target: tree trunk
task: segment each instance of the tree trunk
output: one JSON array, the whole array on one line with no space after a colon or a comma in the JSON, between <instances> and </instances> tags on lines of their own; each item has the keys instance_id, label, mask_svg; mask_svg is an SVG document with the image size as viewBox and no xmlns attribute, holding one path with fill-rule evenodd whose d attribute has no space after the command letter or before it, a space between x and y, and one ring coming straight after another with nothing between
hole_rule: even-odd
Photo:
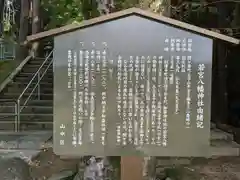
<instances>
[{"instance_id":1,"label":"tree trunk","mask_svg":"<svg viewBox=\"0 0 240 180\"><path fill-rule=\"evenodd\" d=\"M21 9L20 22L20 26L18 40L18 46L16 55L16 59L20 61L23 61L21 60L25 59L28 54L28 49L26 45L24 43L28 34L29 30L29 11L30 7L29 0L21 0Z\"/></svg>"},{"instance_id":2,"label":"tree trunk","mask_svg":"<svg viewBox=\"0 0 240 180\"><path fill-rule=\"evenodd\" d=\"M217 80L217 90L218 94L217 101L217 116L218 114L217 121L220 123L227 124L228 122L228 104L227 85L227 71L226 56L227 58L226 49L226 45L223 43L218 42L216 46L217 50L217 75L218 73ZM229 27L229 22L227 17L228 17L230 13L228 9L229 8L230 8L228 3L218 3L217 6L219 12L218 15L218 27L220 28L224 28Z\"/></svg>"},{"instance_id":3,"label":"tree trunk","mask_svg":"<svg viewBox=\"0 0 240 180\"><path fill-rule=\"evenodd\" d=\"M18 1L14 1L14 7L16 8L15 15L14 20L15 18L15 24L13 24L13 39L16 41L18 41L18 37L20 26L20 19L21 11L20 13L21 9L21 1L19 0Z\"/></svg>"},{"instance_id":4,"label":"tree trunk","mask_svg":"<svg viewBox=\"0 0 240 180\"><path fill-rule=\"evenodd\" d=\"M2 37L4 28L3 25L3 16L4 4L4 0L0 0L0 37Z\"/></svg>"},{"instance_id":5,"label":"tree trunk","mask_svg":"<svg viewBox=\"0 0 240 180\"><path fill-rule=\"evenodd\" d=\"M33 12L32 17L32 34L35 34L39 32L40 30L40 3L41 5L40 0L32 0L32 14ZM37 56L38 54L38 50L39 42L34 42L32 46L32 52L34 56Z\"/></svg>"}]
</instances>

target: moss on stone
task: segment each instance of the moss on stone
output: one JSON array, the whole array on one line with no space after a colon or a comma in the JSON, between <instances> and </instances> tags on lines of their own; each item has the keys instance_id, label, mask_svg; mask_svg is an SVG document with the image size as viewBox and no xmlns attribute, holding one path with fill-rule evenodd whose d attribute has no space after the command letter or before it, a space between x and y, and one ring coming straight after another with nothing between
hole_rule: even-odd
<instances>
[{"instance_id":1,"label":"moss on stone","mask_svg":"<svg viewBox=\"0 0 240 180\"><path fill-rule=\"evenodd\" d=\"M0 84L4 81L17 66L18 64L18 62L14 60L11 60L7 61L0 61Z\"/></svg>"}]
</instances>

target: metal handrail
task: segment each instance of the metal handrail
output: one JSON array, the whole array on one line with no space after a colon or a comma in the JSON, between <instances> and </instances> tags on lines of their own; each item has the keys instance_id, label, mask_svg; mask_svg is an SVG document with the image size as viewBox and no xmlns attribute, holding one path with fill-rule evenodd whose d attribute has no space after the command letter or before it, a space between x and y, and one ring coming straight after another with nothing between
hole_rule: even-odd
<instances>
[{"instance_id":1,"label":"metal handrail","mask_svg":"<svg viewBox=\"0 0 240 180\"><path fill-rule=\"evenodd\" d=\"M21 99L21 98L29 87L33 81L34 79L39 73L42 68L49 58L53 53L53 51L51 51L49 55L48 55L44 61L35 74L30 81L26 87L20 95L17 100Z\"/></svg>"},{"instance_id":2,"label":"metal handrail","mask_svg":"<svg viewBox=\"0 0 240 180\"><path fill-rule=\"evenodd\" d=\"M15 132L18 132L19 128L18 115L18 105L16 100L12 99L0 99L0 102L3 103L7 103L11 102L14 103L14 110L15 108L14 114L2 117L0 119L4 119L5 118L14 116L15 117L14 122L15 126L14 127Z\"/></svg>"},{"instance_id":3,"label":"metal handrail","mask_svg":"<svg viewBox=\"0 0 240 180\"><path fill-rule=\"evenodd\" d=\"M50 62L40 77L40 71L41 71L43 67L49 59L50 57L53 53L53 51L51 51L42 64L36 72L26 87L22 92L17 99L17 115L18 123L17 127L19 127L20 123L20 114L22 111L26 106L25 106L29 100L32 96L33 93L38 86L38 99L40 99L40 86L39 84L42 79L49 68L52 64L53 62L53 58ZM26 99L21 107L20 101L24 94L32 84L34 80L37 76L37 82L31 92Z\"/></svg>"},{"instance_id":4,"label":"metal handrail","mask_svg":"<svg viewBox=\"0 0 240 180\"><path fill-rule=\"evenodd\" d=\"M53 51L51 51L44 61L38 69L34 75L25 88L19 96L16 101L17 106L16 104L17 123L14 130L18 132L20 127L20 114L22 111L26 106L25 106L31 97L37 86L38 88L38 97L40 100L40 86L39 84L42 79L49 68L52 64L53 62L53 58L50 62L40 77L40 72L53 53ZM34 80L37 76L37 82L34 87L33 89L26 99L22 105L20 104L21 100L21 99L25 93L32 84Z\"/></svg>"},{"instance_id":5,"label":"metal handrail","mask_svg":"<svg viewBox=\"0 0 240 180\"><path fill-rule=\"evenodd\" d=\"M44 70L40 77L40 73L42 69L53 53L53 51L51 51L44 61L38 69L32 78L22 92L15 101L15 99L0 99L0 104L1 102L3 103L12 102L14 103L14 107L15 109L14 114L6 116L0 118L1 119L14 116L15 118L14 122L15 126L14 128L15 132L19 132L20 128L20 114L24 108L25 108L27 103L31 97L36 88L38 87L38 97L40 100L40 86L39 84L42 79L51 65L53 64L53 59L51 59L48 65ZM21 99L28 89L32 84L34 81L34 80L37 76L37 82L31 92L26 99L22 105L20 104L21 100Z\"/></svg>"}]
</instances>

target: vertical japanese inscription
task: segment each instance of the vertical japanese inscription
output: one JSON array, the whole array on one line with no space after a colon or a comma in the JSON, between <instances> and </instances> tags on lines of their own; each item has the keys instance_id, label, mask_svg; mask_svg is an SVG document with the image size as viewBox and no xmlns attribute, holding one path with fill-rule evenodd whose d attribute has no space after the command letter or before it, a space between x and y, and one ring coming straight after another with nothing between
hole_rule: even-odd
<instances>
[{"instance_id":1,"label":"vertical japanese inscription","mask_svg":"<svg viewBox=\"0 0 240 180\"><path fill-rule=\"evenodd\" d=\"M197 120L196 118L197 124L197 128L202 128L200 129L204 128L204 89L205 91L204 86L204 75L205 65L203 64L199 64L198 67L197 72L198 76L197 89Z\"/></svg>"},{"instance_id":2,"label":"vertical japanese inscription","mask_svg":"<svg viewBox=\"0 0 240 180\"><path fill-rule=\"evenodd\" d=\"M135 92L134 99L134 106L135 104L134 113L134 145L138 145L139 144L139 140L138 136L139 132L139 121L138 123L139 115L139 90L140 74L140 60L138 56L135 59L135 67L134 65L135 70L134 73L135 77L135 81L134 94Z\"/></svg>"},{"instance_id":3,"label":"vertical japanese inscription","mask_svg":"<svg viewBox=\"0 0 240 180\"><path fill-rule=\"evenodd\" d=\"M127 143L127 135L128 133L127 122L128 116L127 111L128 91L128 67L127 69L128 65L128 62L125 58L123 61L123 88L122 101L123 99L122 104L122 114L123 124L122 128L123 126L122 139L122 145L126 145Z\"/></svg>"},{"instance_id":4,"label":"vertical japanese inscription","mask_svg":"<svg viewBox=\"0 0 240 180\"><path fill-rule=\"evenodd\" d=\"M180 98L180 79L179 75L180 71L180 56L176 56L176 63L175 74L176 72L175 79L175 114L179 114L180 110L179 108Z\"/></svg>"},{"instance_id":5,"label":"vertical japanese inscription","mask_svg":"<svg viewBox=\"0 0 240 180\"><path fill-rule=\"evenodd\" d=\"M151 103L151 83L152 85L151 80L152 82L151 75L151 68L152 70L151 65L152 65L150 56L147 56L147 62L146 69L147 79L145 80L147 80L146 84L147 82L146 89L146 118L145 135L145 143L148 144L149 144L150 129L151 115L150 109Z\"/></svg>"},{"instance_id":6,"label":"vertical japanese inscription","mask_svg":"<svg viewBox=\"0 0 240 180\"><path fill-rule=\"evenodd\" d=\"M174 76L175 72L173 71L175 71L174 66L175 68L174 56L171 56L169 70L170 75L169 76L169 84L172 85L174 84Z\"/></svg>"},{"instance_id":7,"label":"vertical japanese inscription","mask_svg":"<svg viewBox=\"0 0 240 180\"><path fill-rule=\"evenodd\" d=\"M128 140L129 144L131 144L135 141L132 140L134 139L133 132L133 87L134 89L133 83L133 79L134 63L132 55L130 58L128 70L129 71L128 82L129 86L128 97Z\"/></svg>"},{"instance_id":8,"label":"vertical japanese inscription","mask_svg":"<svg viewBox=\"0 0 240 180\"><path fill-rule=\"evenodd\" d=\"M91 51L90 66L90 74L91 86L90 90L91 88L90 99L90 140L93 144L94 142L94 130L95 118L96 120L95 115L95 105L96 107L95 103L96 99L95 101L95 82L96 84L95 79L95 50L93 50Z\"/></svg>"},{"instance_id":9,"label":"vertical japanese inscription","mask_svg":"<svg viewBox=\"0 0 240 180\"><path fill-rule=\"evenodd\" d=\"M192 58L191 56L187 56L187 90L186 94L187 92L186 103L186 119L185 124L186 122L186 127L189 128L191 123L191 103L192 99L191 94L191 86L192 82L191 84L192 76L191 78L192 68Z\"/></svg>"},{"instance_id":10,"label":"vertical japanese inscription","mask_svg":"<svg viewBox=\"0 0 240 180\"><path fill-rule=\"evenodd\" d=\"M106 141L106 123L107 111L106 113L107 107L107 77L108 73L107 64L106 54L106 50L104 49L101 54L102 55L101 70L101 80L102 90L101 105L102 109L101 120L101 141L102 145L105 145Z\"/></svg>"},{"instance_id":11,"label":"vertical japanese inscription","mask_svg":"<svg viewBox=\"0 0 240 180\"><path fill-rule=\"evenodd\" d=\"M140 67L141 75L140 73L141 77L141 81L139 91L140 91L139 95L140 103L140 127L139 140L139 144L142 145L144 144L144 136L145 136L144 132L144 128L145 112L145 102L144 104L145 97L144 99L145 95L145 86L143 81L142 83L142 79L144 79L145 75L145 58L143 55L141 58L141 69Z\"/></svg>"},{"instance_id":12,"label":"vertical japanese inscription","mask_svg":"<svg viewBox=\"0 0 240 180\"><path fill-rule=\"evenodd\" d=\"M72 86L72 51L70 50L68 50L68 89L71 90Z\"/></svg>"},{"instance_id":13,"label":"vertical japanese inscription","mask_svg":"<svg viewBox=\"0 0 240 180\"><path fill-rule=\"evenodd\" d=\"M117 110L118 116L121 120L122 116L122 58L119 54L117 61ZM116 144L119 145L121 145L121 123L117 123L116 126L117 136L116 140L117 140Z\"/></svg>"},{"instance_id":14,"label":"vertical japanese inscription","mask_svg":"<svg viewBox=\"0 0 240 180\"><path fill-rule=\"evenodd\" d=\"M163 87L162 89L163 75L162 77L163 73L163 70L162 72L163 66L163 56L159 56L158 59L158 72L157 70L158 74L157 78L158 96L159 98L157 104L157 126L156 131L157 131L156 135L157 137L156 144L159 146L163 145L162 144L162 108L163 110L162 105L162 99L163 101L162 92Z\"/></svg>"},{"instance_id":15,"label":"vertical japanese inscription","mask_svg":"<svg viewBox=\"0 0 240 180\"><path fill-rule=\"evenodd\" d=\"M83 99L84 95L83 89L84 85L84 69L83 62L84 54L82 50L80 50L79 53L79 70L78 74L79 80L78 78L79 88L78 95L79 100L78 105L78 123L79 127L78 132L78 144L81 145L82 145L83 130L82 128L84 120L84 109L83 107L84 103Z\"/></svg>"},{"instance_id":16,"label":"vertical japanese inscription","mask_svg":"<svg viewBox=\"0 0 240 180\"><path fill-rule=\"evenodd\" d=\"M73 51L73 59L74 63L73 68L73 90L72 88L73 92L73 139L72 143L75 147L77 144L77 52Z\"/></svg>"},{"instance_id":17,"label":"vertical japanese inscription","mask_svg":"<svg viewBox=\"0 0 240 180\"><path fill-rule=\"evenodd\" d=\"M85 60L84 64L85 68L84 73L84 118L88 120L89 118L89 52L90 51L86 50L84 56ZM89 123L89 127L88 127L90 131L91 124L91 120Z\"/></svg>"},{"instance_id":18,"label":"vertical japanese inscription","mask_svg":"<svg viewBox=\"0 0 240 180\"><path fill-rule=\"evenodd\" d=\"M152 65L152 79L151 77L152 84L152 88L151 86L152 92L152 99L151 116L152 114L151 121L152 119L151 124L151 144L154 145L156 144L156 114L158 113L157 110L157 89L158 91L157 86L157 57L155 56L153 56Z\"/></svg>"},{"instance_id":19,"label":"vertical japanese inscription","mask_svg":"<svg viewBox=\"0 0 240 180\"><path fill-rule=\"evenodd\" d=\"M165 59L164 62L164 83L163 88L164 86L163 99L163 139L162 144L164 147L167 146L168 142L168 121L167 123L168 117L168 85L169 87L168 82L169 84L168 79L169 77L168 72L169 60Z\"/></svg>"}]
</instances>

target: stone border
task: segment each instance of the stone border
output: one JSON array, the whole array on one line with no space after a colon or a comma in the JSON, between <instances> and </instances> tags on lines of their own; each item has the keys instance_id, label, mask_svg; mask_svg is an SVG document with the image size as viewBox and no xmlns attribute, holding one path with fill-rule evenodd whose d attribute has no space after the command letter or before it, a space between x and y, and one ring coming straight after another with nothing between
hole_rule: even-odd
<instances>
[{"instance_id":1,"label":"stone border","mask_svg":"<svg viewBox=\"0 0 240 180\"><path fill-rule=\"evenodd\" d=\"M12 71L10 75L0 84L0 92L2 92L2 91L13 79L22 69L27 62L33 57L31 56L27 56L17 67L16 69Z\"/></svg>"}]
</instances>

